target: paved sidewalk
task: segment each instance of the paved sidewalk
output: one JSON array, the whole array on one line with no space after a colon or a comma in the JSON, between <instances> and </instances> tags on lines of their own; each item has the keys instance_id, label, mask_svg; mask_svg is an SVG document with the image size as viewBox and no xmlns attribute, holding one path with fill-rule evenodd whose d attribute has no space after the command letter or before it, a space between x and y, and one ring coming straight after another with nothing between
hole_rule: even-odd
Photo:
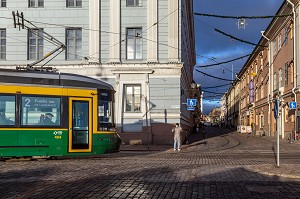
<instances>
[{"instance_id":1,"label":"paved sidewalk","mask_svg":"<svg viewBox=\"0 0 300 199\"><path fill-rule=\"evenodd\" d=\"M233 132L229 129L222 129L211 127L203 129L206 131L206 138L207 139L203 140L203 133L195 134L191 134L188 140L189 144L182 145L182 154L185 154L189 152L195 152L195 145L197 148L198 152L205 153L204 146L204 142L206 141L208 146L212 147L217 146L221 136L211 136L210 131L220 130L223 134L227 134L245 137L248 139L252 138L258 151L261 151L261 153L272 153L276 154L276 138L274 137L263 136L263 137L250 134L241 134L236 132ZM274 164L262 164L250 165L242 166L247 169L263 174L270 176L277 177L284 177L300 179L300 169L298 164L290 163L285 163L280 160L280 164L279 169L276 165L276 162L274 158ZM173 153L173 145L122 145L120 149L121 152L136 151L162 152ZM299 154L295 159L300 158L300 142L298 141L290 143L286 140L280 140L280 154L283 153ZM255 148L252 141L250 145L244 144L243 149L232 149L231 152L240 151L250 151ZM264 146L266 142L270 145L268 147ZM265 150L259 150L264 148L269 148ZM270 149L273 144L273 148L271 151Z\"/></svg>"},{"instance_id":2,"label":"paved sidewalk","mask_svg":"<svg viewBox=\"0 0 300 199\"><path fill-rule=\"evenodd\" d=\"M174 148L173 147L172 145L142 145L138 144L140 145L121 145L120 150L123 151L166 151ZM191 134L188 139L188 144L183 144L181 148L186 149L193 145L202 143L209 140L210 144L214 142L211 138L209 134L210 128L214 129L214 127L207 127L209 128L205 128L205 129L207 136L205 140L203 138L203 133ZM299 155L300 153L300 141L296 141L292 143L291 144L288 140L284 140L280 139L280 150L283 151L299 151ZM275 144L276 146L276 141L277 141L275 137L261 136L254 135L250 134L241 134L249 137L253 137L257 139L266 140ZM235 131L231 132L233 131L229 129L221 129L225 134L229 133L234 134L240 134Z\"/></svg>"},{"instance_id":3,"label":"paved sidewalk","mask_svg":"<svg viewBox=\"0 0 300 199\"><path fill-rule=\"evenodd\" d=\"M172 146L168 145L121 145L120 150L121 151L167 151L167 150L172 148Z\"/></svg>"},{"instance_id":4,"label":"paved sidewalk","mask_svg":"<svg viewBox=\"0 0 300 199\"><path fill-rule=\"evenodd\" d=\"M281 141L282 157L280 168L276 168L276 161L273 148L276 139L232 132L214 127L206 129L206 145L201 134L192 134L189 139L189 145L183 145L181 152L174 152L172 146L166 145L162 146L122 145L120 153L111 153L86 157L63 158L56 160L22 161L12 161L0 162L0 198L44 199L61 198L114 198L118 199L131 198L151 198L155 199L184 198L216 198L233 199L248 198L281 199L285 198L294 199L299 198L300 188L300 177L298 173L298 167L300 163L299 144L290 144L286 141Z\"/></svg>"}]
</instances>

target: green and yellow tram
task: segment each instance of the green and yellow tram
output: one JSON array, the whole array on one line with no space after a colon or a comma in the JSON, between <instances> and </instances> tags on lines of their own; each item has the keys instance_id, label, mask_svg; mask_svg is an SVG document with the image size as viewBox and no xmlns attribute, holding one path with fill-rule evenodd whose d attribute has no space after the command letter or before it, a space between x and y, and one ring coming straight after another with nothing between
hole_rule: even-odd
<instances>
[{"instance_id":1,"label":"green and yellow tram","mask_svg":"<svg viewBox=\"0 0 300 199\"><path fill-rule=\"evenodd\" d=\"M0 158L15 157L25 157L40 156L47 157L100 154L118 151L120 146L121 140L115 130L114 119L114 90L112 86L104 82L91 78L79 75L53 72L29 71L8 70L0 69Z\"/></svg>"}]
</instances>

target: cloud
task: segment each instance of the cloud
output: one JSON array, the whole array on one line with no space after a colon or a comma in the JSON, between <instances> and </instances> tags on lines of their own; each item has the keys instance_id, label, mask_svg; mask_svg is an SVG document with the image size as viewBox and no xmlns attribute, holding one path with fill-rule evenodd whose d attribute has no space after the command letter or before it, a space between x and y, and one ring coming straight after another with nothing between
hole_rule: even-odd
<instances>
[{"instance_id":1,"label":"cloud","mask_svg":"<svg viewBox=\"0 0 300 199\"><path fill-rule=\"evenodd\" d=\"M203 103L203 110L204 114L208 114L212 109L216 107L220 107L220 103L216 101L212 100L205 100L204 98Z\"/></svg>"},{"instance_id":2,"label":"cloud","mask_svg":"<svg viewBox=\"0 0 300 199\"><path fill-rule=\"evenodd\" d=\"M239 46L236 46L233 48L222 49L214 48L207 52L202 55L204 56L195 56L197 57L196 61L196 65L205 64L207 64L211 62L214 64L215 62L208 58L212 58L215 59L216 62L221 62L236 58L244 55L249 54L250 50L249 50L250 48L243 47Z\"/></svg>"}]
</instances>

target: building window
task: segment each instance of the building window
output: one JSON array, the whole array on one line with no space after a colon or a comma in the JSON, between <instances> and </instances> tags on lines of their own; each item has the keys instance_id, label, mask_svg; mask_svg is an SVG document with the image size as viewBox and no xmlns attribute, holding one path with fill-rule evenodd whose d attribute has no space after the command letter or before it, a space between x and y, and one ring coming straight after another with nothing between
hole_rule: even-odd
<instances>
[{"instance_id":1,"label":"building window","mask_svg":"<svg viewBox=\"0 0 300 199\"><path fill-rule=\"evenodd\" d=\"M264 62L263 63L264 59L263 61L263 56L261 56L260 61L260 69L263 70L263 66Z\"/></svg>"},{"instance_id":2,"label":"building window","mask_svg":"<svg viewBox=\"0 0 300 199\"><path fill-rule=\"evenodd\" d=\"M141 6L141 0L126 0L126 1L127 4L125 5L130 6Z\"/></svg>"},{"instance_id":3,"label":"building window","mask_svg":"<svg viewBox=\"0 0 300 199\"><path fill-rule=\"evenodd\" d=\"M247 72L247 82L251 81L249 79L249 78L251 74L249 73L249 69Z\"/></svg>"},{"instance_id":4,"label":"building window","mask_svg":"<svg viewBox=\"0 0 300 199\"><path fill-rule=\"evenodd\" d=\"M288 86L289 72L289 65L287 62L285 65L285 86Z\"/></svg>"},{"instance_id":5,"label":"building window","mask_svg":"<svg viewBox=\"0 0 300 199\"><path fill-rule=\"evenodd\" d=\"M262 129L264 126L264 115L260 115L260 128Z\"/></svg>"},{"instance_id":6,"label":"building window","mask_svg":"<svg viewBox=\"0 0 300 199\"><path fill-rule=\"evenodd\" d=\"M6 7L6 0L1 0L1 5L0 6L2 7Z\"/></svg>"},{"instance_id":7,"label":"building window","mask_svg":"<svg viewBox=\"0 0 300 199\"><path fill-rule=\"evenodd\" d=\"M133 28L128 28L127 31L127 41L126 45L127 53L127 59L130 60L138 60L142 59L142 29L140 28L135 29Z\"/></svg>"},{"instance_id":8,"label":"building window","mask_svg":"<svg viewBox=\"0 0 300 199\"><path fill-rule=\"evenodd\" d=\"M80 28L76 29L75 28L73 29L67 29L66 32L66 44L67 48L66 53L66 59L69 60L79 60L81 56L79 56L83 53L81 53L82 49L82 31Z\"/></svg>"},{"instance_id":9,"label":"building window","mask_svg":"<svg viewBox=\"0 0 300 199\"><path fill-rule=\"evenodd\" d=\"M31 60L37 60L43 58L43 53L44 55L43 48L43 31L40 29L31 29L29 30L28 31L28 59Z\"/></svg>"},{"instance_id":10,"label":"building window","mask_svg":"<svg viewBox=\"0 0 300 199\"><path fill-rule=\"evenodd\" d=\"M44 0L29 0L28 4L29 2L29 6L27 7L35 8L40 7L44 7Z\"/></svg>"},{"instance_id":11,"label":"building window","mask_svg":"<svg viewBox=\"0 0 300 199\"><path fill-rule=\"evenodd\" d=\"M278 52L281 48L281 44L282 46L281 41L281 33L278 37Z\"/></svg>"},{"instance_id":12,"label":"building window","mask_svg":"<svg viewBox=\"0 0 300 199\"><path fill-rule=\"evenodd\" d=\"M6 58L6 29L0 29L0 40L1 44L0 51L0 60L5 60Z\"/></svg>"},{"instance_id":13,"label":"building window","mask_svg":"<svg viewBox=\"0 0 300 199\"><path fill-rule=\"evenodd\" d=\"M261 79L261 100L264 96L264 81L263 83L264 78L262 76Z\"/></svg>"},{"instance_id":14,"label":"building window","mask_svg":"<svg viewBox=\"0 0 300 199\"><path fill-rule=\"evenodd\" d=\"M292 22L290 25L290 39L293 39L294 37L293 32L294 24Z\"/></svg>"},{"instance_id":15,"label":"building window","mask_svg":"<svg viewBox=\"0 0 300 199\"><path fill-rule=\"evenodd\" d=\"M255 100L259 100L258 99L258 90L255 90ZM250 98L250 103L253 102L255 101L253 100L252 102L251 100L251 96Z\"/></svg>"},{"instance_id":16,"label":"building window","mask_svg":"<svg viewBox=\"0 0 300 199\"><path fill-rule=\"evenodd\" d=\"M288 33L289 29L287 25L285 28L284 38L284 42L283 40L284 45L287 45L288 41Z\"/></svg>"},{"instance_id":17,"label":"building window","mask_svg":"<svg viewBox=\"0 0 300 199\"><path fill-rule=\"evenodd\" d=\"M273 82L274 86L273 84L273 90L276 90L277 88L277 84L276 73L274 73Z\"/></svg>"},{"instance_id":18,"label":"building window","mask_svg":"<svg viewBox=\"0 0 300 199\"><path fill-rule=\"evenodd\" d=\"M21 99L21 125L24 126L60 126L61 110L61 98L56 97L34 96L35 97L27 96L22 96Z\"/></svg>"},{"instance_id":19,"label":"building window","mask_svg":"<svg viewBox=\"0 0 300 199\"><path fill-rule=\"evenodd\" d=\"M7 125L11 126L15 125L15 121L16 105L16 100L15 96L3 95L1 95L0 98L0 126L7 126Z\"/></svg>"},{"instance_id":20,"label":"building window","mask_svg":"<svg viewBox=\"0 0 300 199\"><path fill-rule=\"evenodd\" d=\"M67 0L66 3L66 7L82 7L82 0Z\"/></svg>"},{"instance_id":21,"label":"building window","mask_svg":"<svg viewBox=\"0 0 300 199\"><path fill-rule=\"evenodd\" d=\"M141 86L139 85L126 85L125 88L125 94L124 98L125 106L125 112L141 112Z\"/></svg>"},{"instance_id":22,"label":"building window","mask_svg":"<svg viewBox=\"0 0 300 199\"><path fill-rule=\"evenodd\" d=\"M282 70L280 67L278 77L278 88L281 88L282 86Z\"/></svg>"},{"instance_id":23,"label":"building window","mask_svg":"<svg viewBox=\"0 0 300 199\"><path fill-rule=\"evenodd\" d=\"M252 79L249 84L250 87L249 88L250 91L249 96L250 97L249 100L250 103L254 102L254 96L257 100L257 89L255 92L254 87L254 83Z\"/></svg>"},{"instance_id":24,"label":"building window","mask_svg":"<svg viewBox=\"0 0 300 199\"><path fill-rule=\"evenodd\" d=\"M275 56L277 52L276 45L276 41L273 41L273 56Z\"/></svg>"}]
</instances>

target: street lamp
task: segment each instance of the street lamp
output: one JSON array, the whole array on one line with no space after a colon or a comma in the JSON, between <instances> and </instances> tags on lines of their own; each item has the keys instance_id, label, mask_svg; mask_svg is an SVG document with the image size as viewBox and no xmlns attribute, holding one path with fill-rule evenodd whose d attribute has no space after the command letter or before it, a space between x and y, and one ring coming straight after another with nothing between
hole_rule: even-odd
<instances>
[{"instance_id":1,"label":"street lamp","mask_svg":"<svg viewBox=\"0 0 300 199\"><path fill-rule=\"evenodd\" d=\"M193 79L191 83L191 88L192 90L196 89L197 85Z\"/></svg>"}]
</instances>

